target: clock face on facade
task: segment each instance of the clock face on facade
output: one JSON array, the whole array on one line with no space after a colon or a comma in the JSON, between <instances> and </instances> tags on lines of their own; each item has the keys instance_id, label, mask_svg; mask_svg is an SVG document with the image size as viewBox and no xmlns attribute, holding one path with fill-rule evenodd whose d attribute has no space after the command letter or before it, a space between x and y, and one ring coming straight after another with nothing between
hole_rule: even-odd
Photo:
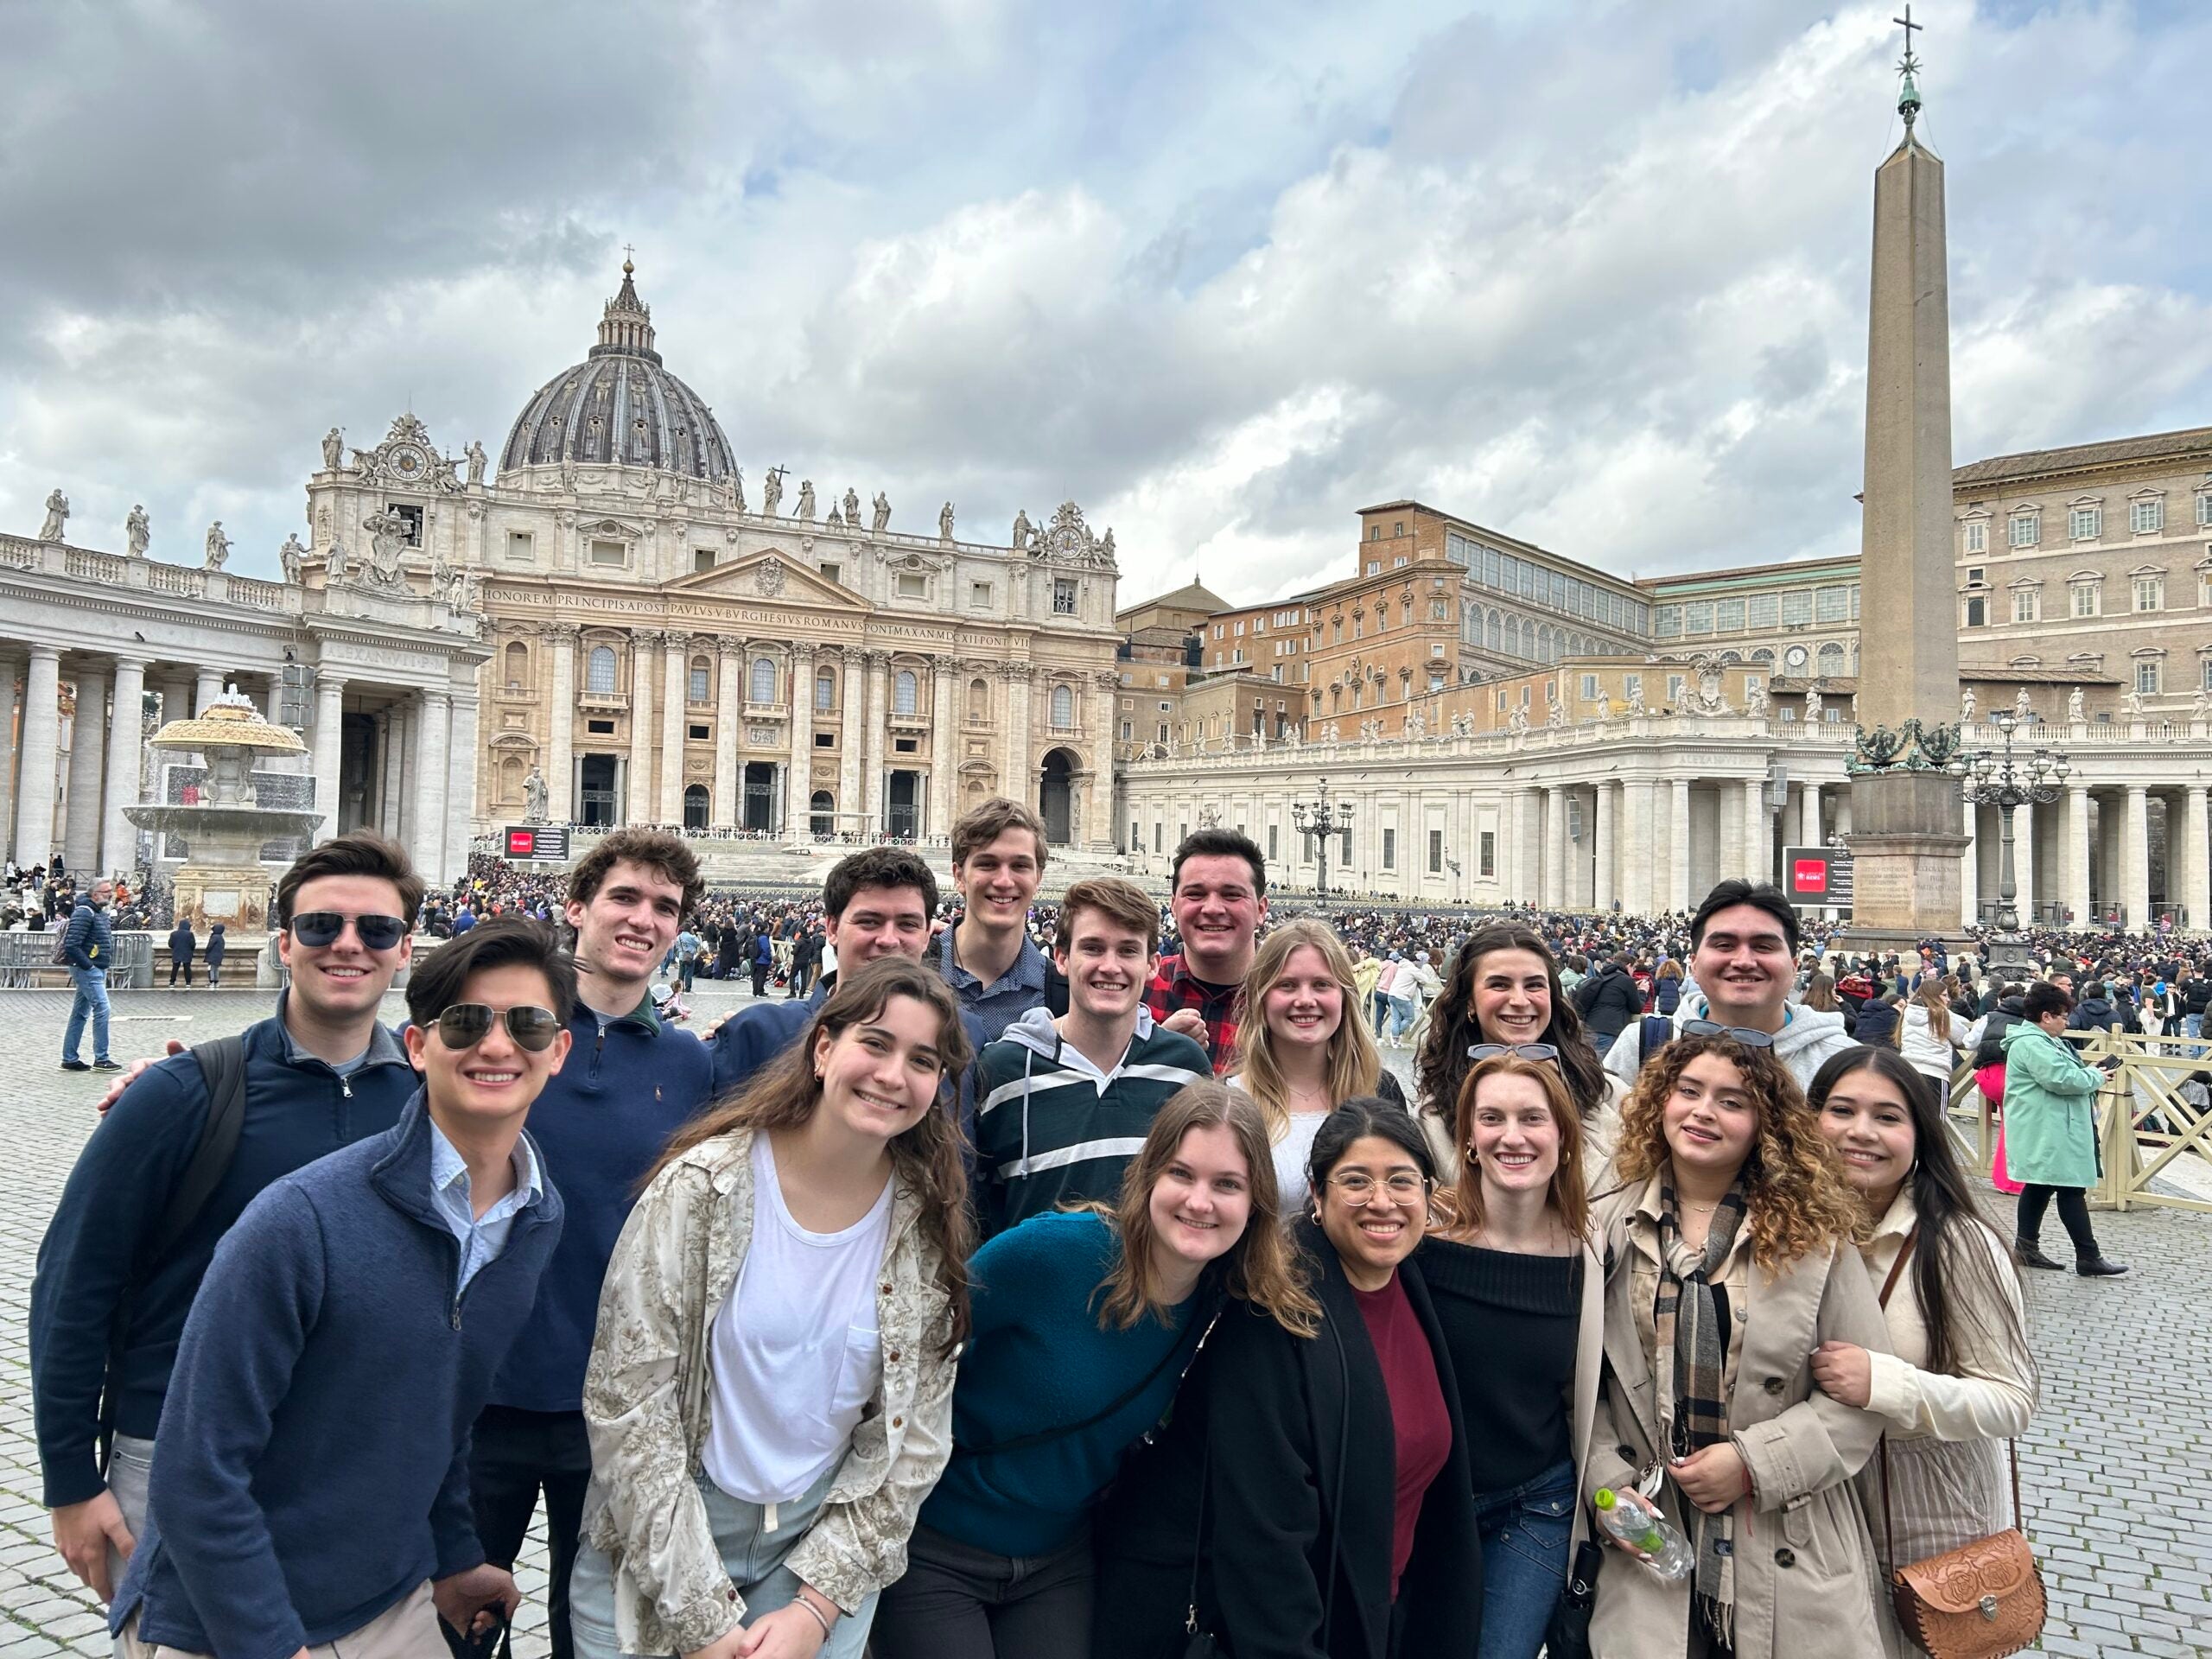
<instances>
[{"instance_id":1,"label":"clock face on facade","mask_svg":"<svg viewBox=\"0 0 2212 1659\"><path fill-rule=\"evenodd\" d=\"M403 479L412 479L421 476L427 469L427 461L422 451L411 445L403 444L395 447L390 453L389 463L393 472Z\"/></svg>"},{"instance_id":2,"label":"clock face on facade","mask_svg":"<svg viewBox=\"0 0 2212 1659\"><path fill-rule=\"evenodd\" d=\"M1808 653L1804 647L1797 646L1789 649L1785 658L1786 666L1791 673L1802 672L1808 662Z\"/></svg>"}]
</instances>

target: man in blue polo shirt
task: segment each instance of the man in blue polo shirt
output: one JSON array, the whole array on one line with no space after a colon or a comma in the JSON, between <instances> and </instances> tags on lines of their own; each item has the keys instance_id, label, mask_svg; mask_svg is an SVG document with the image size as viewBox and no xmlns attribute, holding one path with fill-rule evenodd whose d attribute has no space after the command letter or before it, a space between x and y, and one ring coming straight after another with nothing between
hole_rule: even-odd
<instances>
[{"instance_id":1,"label":"man in blue polo shirt","mask_svg":"<svg viewBox=\"0 0 2212 1659\"><path fill-rule=\"evenodd\" d=\"M1043 823L1037 814L1011 799L992 798L970 810L956 823L951 832L952 870L964 906L960 920L942 933L937 956L940 970L974 1018L982 1042L995 1041L1031 1009L1045 1006L1055 1017L1068 1011L1067 983L1027 933L1029 912L1042 880L1047 855Z\"/></svg>"}]
</instances>

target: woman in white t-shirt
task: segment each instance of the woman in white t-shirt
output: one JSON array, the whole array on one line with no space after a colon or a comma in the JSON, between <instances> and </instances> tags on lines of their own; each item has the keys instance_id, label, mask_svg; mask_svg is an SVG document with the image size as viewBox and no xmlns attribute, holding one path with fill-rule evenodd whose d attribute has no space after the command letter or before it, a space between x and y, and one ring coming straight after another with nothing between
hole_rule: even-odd
<instances>
[{"instance_id":1,"label":"woman in white t-shirt","mask_svg":"<svg viewBox=\"0 0 2212 1659\"><path fill-rule=\"evenodd\" d=\"M1348 952L1330 927L1314 919L1300 918L1274 929L1258 949L1234 1014L1237 1044L1225 1082L1257 1102L1268 1125L1283 1214L1300 1214L1307 1193L1306 1167L1316 1130L1332 1110L1351 1098L1377 1095L1403 1109L1405 1101L1396 1078L1382 1069L1376 1044L1357 1011L1352 965Z\"/></svg>"},{"instance_id":2,"label":"woman in white t-shirt","mask_svg":"<svg viewBox=\"0 0 2212 1659\"><path fill-rule=\"evenodd\" d=\"M955 1119L944 1094L970 1059L955 997L935 971L905 957L886 957L844 976L800 1041L673 1139L622 1232L604 1282L583 1399L594 1472L569 1601L576 1652L583 1656L683 1654L696 1659L855 1659L864 1649L879 1591L901 1574L916 1515L948 1458L955 1354L969 1327L965 1184Z\"/></svg>"}]
</instances>

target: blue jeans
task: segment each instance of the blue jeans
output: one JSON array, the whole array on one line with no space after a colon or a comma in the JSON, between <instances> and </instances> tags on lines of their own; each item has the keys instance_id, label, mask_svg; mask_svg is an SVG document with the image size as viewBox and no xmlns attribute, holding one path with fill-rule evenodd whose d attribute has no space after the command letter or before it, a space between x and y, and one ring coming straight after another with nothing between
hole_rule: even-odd
<instances>
[{"instance_id":1,"label":"blue jeans","mask_svg":"<svg viewBox=\"0 0 2212 1659\"><path fill-rule=\"evenodd\" d=\"M746 1607L746 1624L797 1599L800 1580L784 1563L813 1523L834 1480L837 1467L834 1464L804 1496L776 1506L774 1528L768 1526L769 1508L728 1496L702 1472L695 1477L726 1572ZM615 1659L621 1652L615 1636L613 1570L607 1556L588 1541L580 1545L569 1586L569 1621L577 1659ZM859 1659L866 1648L878 1598L872 1592L859 1607L836 1620L830 1637L819 1649L817 1659Z\"/></svg>"},{"instance_id":2,"label":"blue jeans","mask_svg":"<svg viewBox=\"0 0 2212 1659\"><path fill-rule=\"evenodd\" d=\"M2202 1037L2202 1014L2190 1014L2183 1016L2183 1035L2190 1039L2197 1039Z\"/></svg>"},{"instance_id":3,"label":"blue jeans","mask_svg":"<svg viewBox=\"0 0 2212 1659\"><path fill-rule=\"evenodd\" d=\"M1565 1460L1515 1489L1477 1497L1478 1518L1483 1548L1484 1605L1478 1659L1535 1659L1565 1583L1576 1503L1574 1465Z\"/></svg>"},{"instance_id":4,"label":"blue jeans","mask_svg":"<svg viewBox=\"0 0 2212 1659\"><path fill-rule=\"evenodd\" d=\"M88 1012L92 1019L96 1062L109 1061L111 1008L106 989L106 974L103 969L80 969L73 966L69 971L76 991L64 1035L62 1057L65 1061L78 1059Z\"/></svg>"},{"instance_id":5,"label":"blue jeans","mask_svg":"<svg viewBox=\"0 0 2212 1659\"><path fill-rule=\"evenodd\" d=\"M1395 1042L1413 1025L1416 1017L1415 1001L1410 996L1401 997L1394 994L1389 999L1390 1006L1390 1023L1388 1035L1390 1041Z\"/></svg>"}]
</instances>

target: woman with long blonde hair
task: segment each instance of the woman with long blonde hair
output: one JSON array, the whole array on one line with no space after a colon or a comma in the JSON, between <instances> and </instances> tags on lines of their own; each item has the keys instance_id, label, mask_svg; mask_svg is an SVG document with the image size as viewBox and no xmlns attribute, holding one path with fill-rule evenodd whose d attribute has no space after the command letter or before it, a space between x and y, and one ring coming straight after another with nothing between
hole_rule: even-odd
<instances>
[{"instance_id":1,"label":"woman with long blonde hair","mask_svg":"<svg viewBox=\"0 0 2212 1659\"><path fill-rule=\"evenodd\" d=\"M1486 1427L1470 1439L1467 1455L1485 1562L1479 1659L1535 1659L1562 1592L1573 1549L1587 1530L1577 1475L1589 1455L1602 1359L1604 1274L1593 1242L1583 1176L1581 1120L1557 1064L1506 1052L1480 1060L1462 1084L1453 1123L1462 1174L1435 1197L1437 1224L1416 1249L1459 1390L1464 1421Z\"/></svg>"},{"instance_id":2,"label":"woman with long blonde hair","mask_svg":"<svg viewBox=\"0 0 2212 1659\"><path fill-rule=\"evenodd\" d=\"M1907 1063L1947 1090L1958 1058L1957 1039L1953 1014L1942 983L1931 976L1923 976L1904 1010L1897 1046Z\"/></svg>"},{"instance_id":3,"label":"woman with long blonde hair","mask_svg":"<svg viewBox=\"0 0 2212 1659\"><path fill-rule=\"evenodd\" d=\"M1161 1419L1214 1320L1233 1301L1306 1334L1319 1314L1293 1268L1291 1243L1281 1223L1266 1127L1253 1101L1210 1080L1185 1086L1163 1105L1124 1174L1117 1202L1035 1216L990 1239L973 1258L974 1330L953 1396L953 1456L944 1478L922 1507L904 1576L886 1592L872 1638L877 1659L1080 1659L1090 1650L1093 1594L1092 1511L1131 1446Z\"/></svg>"},{"instance_id":4,"label":"woman with long blonde hair","mask_svg":"<svg viewBox=\"0 0 2212 1659\"><path fill-rule=\"evenodd\" d=\"M1618 1568L1600 1574L1591 1633L1594 1650L1624 1658L1821 1658L1886 1652L1870 1540L1852 1483L1880 1439L1882 1421L1813 1387L1812 1355L1826 1342L1887 1353L1886 1327L1857 1249L1866 1223L1806 1101L1767 1043L1732 1031L1677 1038L1645 1065L1624 1110L1614 1166L1624 1185L1603 1202L1598 1219L1608 1260L1604 1380L1583 1484L1586 1502L1599 1488L1667 1516L1691 1542L1695 1565L1682 1580Z\"/></svg>"},{"instance_id":5,"label":"woman with long blonde hair","mask_svg":"<svg viewBox=\"0 0 2212 1659\"><path fill-rule=\"evenodd\" d=\"M1353 968L1348 951L1328 925L1312 918L1298 918L1275 928L1260 945L1240 995L1236 1011L1237 1046L1224 1081L1257 1103L1273 1141L1275 1176L1286 1211L1294 1212L1306 1198L1306 1159L1317 1129L1336 1107L1352 1098L1373 1095L1404 1106L1397 1079L1383 1070L1374 1039L1357 1014Z\"/></svg>"},{"instance_id":6,"label":"woman with long blonde hair","mask_svg":"<svg viewBox=\"0 0 2212 1659\"><path fill-rule=\"evenodd\" d=\"M933 968L892 956L846 974L796 1045L673 1137L620 1236L604 1281L582 1398L594 1465L570 1603L576 1651L591 1656L680 1653L719 1659L754 1651L855 1659L864 1649L878 1593L903 1570L908 1534L949 1453L954 1359L970 1325L965 1179L950 1087L970 1060L958 1001Z\"/></svg>"}]
</instances>

